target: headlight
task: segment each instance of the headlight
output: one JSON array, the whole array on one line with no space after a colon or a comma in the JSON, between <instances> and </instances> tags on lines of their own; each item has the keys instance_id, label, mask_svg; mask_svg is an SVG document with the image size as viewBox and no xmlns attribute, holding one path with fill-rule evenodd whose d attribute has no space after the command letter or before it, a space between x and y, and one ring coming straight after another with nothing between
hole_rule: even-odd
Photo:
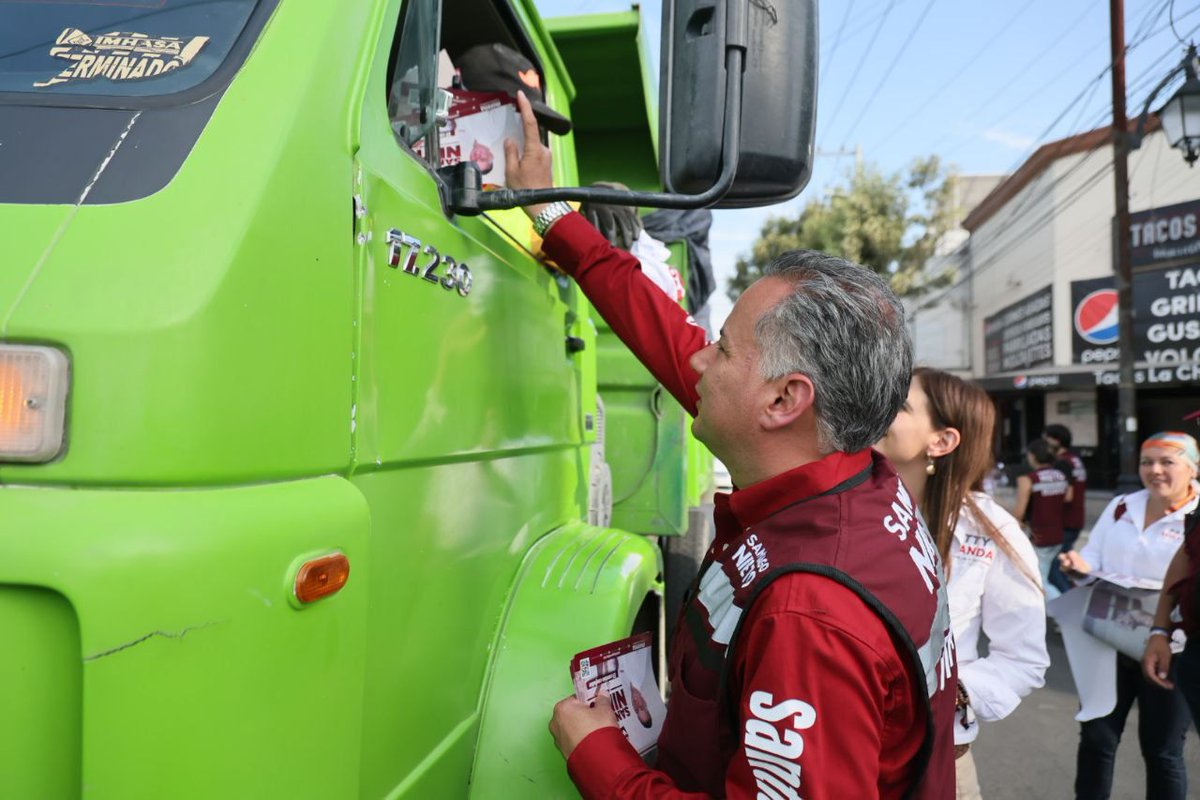
<instances>
[{"instance_id":1,"label":"headlight","mask_svg":"<svg viewBox=\"0 0 1200 800\"><path fill-rule=\"evenodd\" d=\"M43 462L53 459L62 450L68 377L68 362L65 354L51 347L26 345L0 344L0 461Z\"/></svg>"}]
</instances>

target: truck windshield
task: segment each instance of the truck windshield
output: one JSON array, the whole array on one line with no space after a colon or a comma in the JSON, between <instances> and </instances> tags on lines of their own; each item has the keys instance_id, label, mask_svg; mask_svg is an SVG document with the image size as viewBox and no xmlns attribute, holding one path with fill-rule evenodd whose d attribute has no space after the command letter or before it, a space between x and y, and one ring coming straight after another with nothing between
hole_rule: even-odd
<instances>
[{"instance_id":1,"label":"truck windshield","mask_svg":"<svg viewBox=\"0 0 1200 800\"><path fill-rule=\"evenodd\" d=\"M247 24L258 0L0 0L0 92L131 97L173 94L199 85L219 68Z\"/></svg>"}]
</instances>

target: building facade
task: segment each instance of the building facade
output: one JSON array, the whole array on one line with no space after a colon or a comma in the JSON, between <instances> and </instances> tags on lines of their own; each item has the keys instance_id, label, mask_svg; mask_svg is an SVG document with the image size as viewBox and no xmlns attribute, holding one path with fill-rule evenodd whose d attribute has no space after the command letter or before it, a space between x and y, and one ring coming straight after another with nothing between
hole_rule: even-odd
<instances>
[{"instance_id":1,"label":"building facade","mask_svg":"<svg viewBox=\"0 0 1200 800\"><path fill-rule=\"evenodd\" d=\"M1053 422L1070 428L1097 487L1114 486L1117 475L1117 311L1113 263L1115 229L1112 148L1107 128L1042 145L1018 170L999 183L963 220L967 240L930 267L936 271L952 267L958 277L948 288L909 304L917 362L957 372L980 383L996 401L999 414L996 454L1007 463L1019 463L1024 445ZM1192 170L1156 130L1129 157L1131 225L1125 232L1133 248L1134 347L1139 436L1181 426L1180 417L1200 406L1200 170Z\"/></svg>"}]
</instances>

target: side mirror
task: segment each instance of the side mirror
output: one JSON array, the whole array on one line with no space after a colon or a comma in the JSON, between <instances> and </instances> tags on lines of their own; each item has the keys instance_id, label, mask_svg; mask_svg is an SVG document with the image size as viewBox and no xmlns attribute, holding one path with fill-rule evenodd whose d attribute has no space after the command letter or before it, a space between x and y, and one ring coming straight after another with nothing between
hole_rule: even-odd
<instances>
[{"instance_id":1,"label":"side mirror","mask_svg":"<svg viewBox=\"0 0 1200 800\"><path fill-rule=\"evenodd\" d=\"M818 16L816 0L665 0L663 12L659 115L660 172L667 192L693 194L710 188L721 171L724 121L729 110L725 54L727 47L745 47L739 155L734 183L715 207L747 207L777 203L798 195L811 176L816 100Z\"/></svg>"},{"instance_id":2,"label":"side mirror","mask_svg":"<svg viewBox=\"0 0 1200 800\"><path fill-rule=\"evenodd\" d=\"M488 210L565 200L663 208L740 207L774 204L794 197L805 187L811 172L816 96L817 21L816 0L665 0L660 98L660 168L666 192L633 192L609 188L564 187L478 192L479 176L470 174L470 168L443 174L448 210L472 216ZM743 116L743 97L750 112Z\"/></svg>"}]
</instances>

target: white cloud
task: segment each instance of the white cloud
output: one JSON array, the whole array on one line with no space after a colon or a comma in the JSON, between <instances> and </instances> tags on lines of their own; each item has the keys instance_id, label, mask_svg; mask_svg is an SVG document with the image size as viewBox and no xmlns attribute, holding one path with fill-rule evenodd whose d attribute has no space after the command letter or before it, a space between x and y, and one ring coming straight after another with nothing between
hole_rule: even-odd
<instances>
[{"instance_id":1,"label":"white cloud","mask_svg":"<svg viewBox=\"0 0 1200 800\"><path fill-rule=\"evenodd\" d=\"M983 131L981 134L984 139L997 143L1014 150L1025 150L1032 146L1036 140L1032 137L1010 132L995 128L990 128Z\"/></svg>"}]
</instances>

